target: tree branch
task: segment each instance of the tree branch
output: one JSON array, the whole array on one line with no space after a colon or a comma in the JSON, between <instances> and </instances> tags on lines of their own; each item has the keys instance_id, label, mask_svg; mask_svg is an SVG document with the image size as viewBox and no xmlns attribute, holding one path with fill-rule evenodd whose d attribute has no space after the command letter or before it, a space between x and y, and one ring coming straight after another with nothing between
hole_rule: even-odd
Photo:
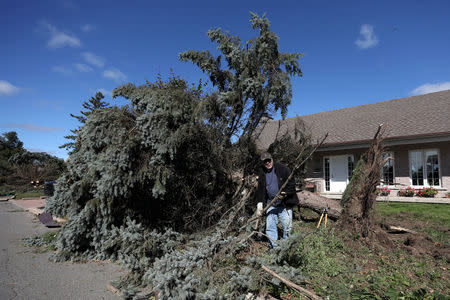
<instances>
[{"instance_id":1,"label":"tree branch","mask_svg":"<svg viewBox=\"0 0 450 300\"><path fill-rule=\"evenodd\" d=\"M306 289L301 287L294 283L284 278L267 267L263 265L262 264L262 269L267 272L271 275L277 278L287 285L292 288L311 299L316 300L321 300L323 299L314 293Z\"/></svg>"}]
</instances>

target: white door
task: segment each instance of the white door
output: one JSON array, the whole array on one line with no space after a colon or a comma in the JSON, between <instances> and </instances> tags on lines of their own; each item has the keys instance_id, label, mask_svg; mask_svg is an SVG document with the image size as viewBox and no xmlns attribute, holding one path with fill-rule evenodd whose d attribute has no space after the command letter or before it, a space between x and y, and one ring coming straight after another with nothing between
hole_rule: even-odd
<instances>
[{"instance_id":1,"label":"white door","mask_svg":"<svg viewBox=\"0 0 450 300\"><path fill-rule=\"evenodd\" d=\"M330 192L339 193L343 193L347 185L348 161L348 155L343 155L341 156L332 156L328 159L330 159Z\"/></svg>"}]
</instances>

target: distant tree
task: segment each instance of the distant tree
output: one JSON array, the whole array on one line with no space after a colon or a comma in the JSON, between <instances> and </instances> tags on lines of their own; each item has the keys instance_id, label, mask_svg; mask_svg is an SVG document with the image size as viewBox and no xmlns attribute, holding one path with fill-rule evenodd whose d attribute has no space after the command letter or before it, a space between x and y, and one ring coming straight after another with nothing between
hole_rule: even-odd
<instances>
[{"instance_id":1,"label":"distant tree","mask_svg":"<svg viewBox=\"0 0 450 300\"><path fill-rule=\"evenodd\" d=\"M6 183L6 177L11 171L11 166L9 162L10 157L15 154L24 152L23 143L19 139L17 134L14 130L10 132L7 132L0 136L0 184Z\"/></svg>"},{"instance_id":2,"label":"distant tree","mask_svg":"<svg viewBox=\"0 0 450 300\"><path fill-rule=\"evenodd\" d=\"M3 134L0 138L0 184L13 188L28 185L33 181L39 180L40 182L46 181L55 180L61 175L65 168L65 164L63 160L54 156L44 153L38 153L30 152L23 148L23 143L19 138L16 132L12 131Z\"/></svg>"},{"instance_id":3,"label":"distant tree","mask_svg":"<svg viewBox=\"0 0 450 300\"><path fill-rule=\"evenodd\" d=\"M2 135L4 136L0 136L0 160L8 160L13 154L25 151L23 148L23 142L19 140L17 133L14 131L10 131L12 132L7 132Z\"/></svg>"},{"instance_id":4,"label":"distant tree","mask_svg":"<svg viewBox=\"0 0 450 300\"><path fill-rule=\"evenodd\" d=\"M70 114L71 117L76 118L83 125L86 121L88 116L94 111L99 109L103 109L109 106L110 104L101 100L105 97L101 92L97 92L94 97L92 97L87 101L83 102L82 107L87 110L84 111L80 111L81 115L77 116L77 115ZM76 143L79 133L80 128L70 130L74 134L70 135L64 137L70 141L58 147L63 149L69 150L69 154L76 150Z\"/></svg>"},{"instance_id":5,"label":"distant tree","mask_svg":"<svg viewBox=\"0 0 450 300\"><path fill-rule=\"evenodd\" d=\"M17 185L24 185L28 184L32 181L38 181L42 183L45 181L50 181L55 180L62 174L65 169L65 164L63 159L51 155L43 152L33 152L25 151L23 152L17 153L10 157L9 161L13 172L10 178L10 184Z\"/></svg>"}]
</instances>

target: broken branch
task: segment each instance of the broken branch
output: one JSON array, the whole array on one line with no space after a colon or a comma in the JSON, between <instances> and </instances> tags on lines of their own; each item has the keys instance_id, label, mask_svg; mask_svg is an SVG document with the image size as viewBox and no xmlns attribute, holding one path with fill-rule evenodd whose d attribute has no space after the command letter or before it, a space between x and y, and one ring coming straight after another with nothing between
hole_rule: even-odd
<instances>
[{"instance_id":1,"label":"broken branch","mask_svg":"<svg viewBox=\"0 0 450 300\"><path fill-rule=\"evenodd\" d=\"M406 228L395 226L389 226L388 229L389 233L410 233L415 234L418 233L414 231Z\"/></svg>"},{"instance_id":2,"label":"broken branch","mask_svg":"<svg viewBox=\"0 0 450 300\"><path fill-rule=\"evenodd\" d=\"M262 264L262 269L283 282L284 283L295 290L311 299L316 300L320 300L323 299L314 293L306 289L301 287L294 283L284 278L267 267L263 265Z\"/></svg>"}]
</instances>

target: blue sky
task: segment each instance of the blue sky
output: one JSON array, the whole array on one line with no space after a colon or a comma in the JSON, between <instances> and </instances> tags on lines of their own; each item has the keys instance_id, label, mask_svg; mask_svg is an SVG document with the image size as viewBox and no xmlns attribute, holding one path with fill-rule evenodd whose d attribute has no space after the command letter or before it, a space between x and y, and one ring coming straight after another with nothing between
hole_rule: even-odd
<instances>
[{"instance_id":1,"label":"blue sky","mask_svg":"<svg viewBox=\"0 0 450 300\"><path fill-rule=\"evenodd\" d=\"M324 1L320 0L288 1L228 1L224 2L206 1L96 1L48 0L44 1L2 0L0 14L0 102L1 106L0 133L16 130L26 149L33 151L44 151L63 158L67 157L66 151L57 147L65 142L64 136L79 125L69 114L79 114L81 104L100 90L111 104L122 105L124 100L111 99L111 89L124 83L144 84L146 80L154 81L159 72L166 78L170 69L190 82L197 82L203 75L194 65L177 61L179 52L193 49L214 51L216 45L211 43L205 33L212 27L220 27L246 40L256 35L249 25L250 11L260 14L267 13L273 31L279 35L280 51L301 52L305 56L299 61L305 76L293 79L293 97L288 116L302 115L436 91L450 88L450 1Z\"/></svg>"}]
</instances>

